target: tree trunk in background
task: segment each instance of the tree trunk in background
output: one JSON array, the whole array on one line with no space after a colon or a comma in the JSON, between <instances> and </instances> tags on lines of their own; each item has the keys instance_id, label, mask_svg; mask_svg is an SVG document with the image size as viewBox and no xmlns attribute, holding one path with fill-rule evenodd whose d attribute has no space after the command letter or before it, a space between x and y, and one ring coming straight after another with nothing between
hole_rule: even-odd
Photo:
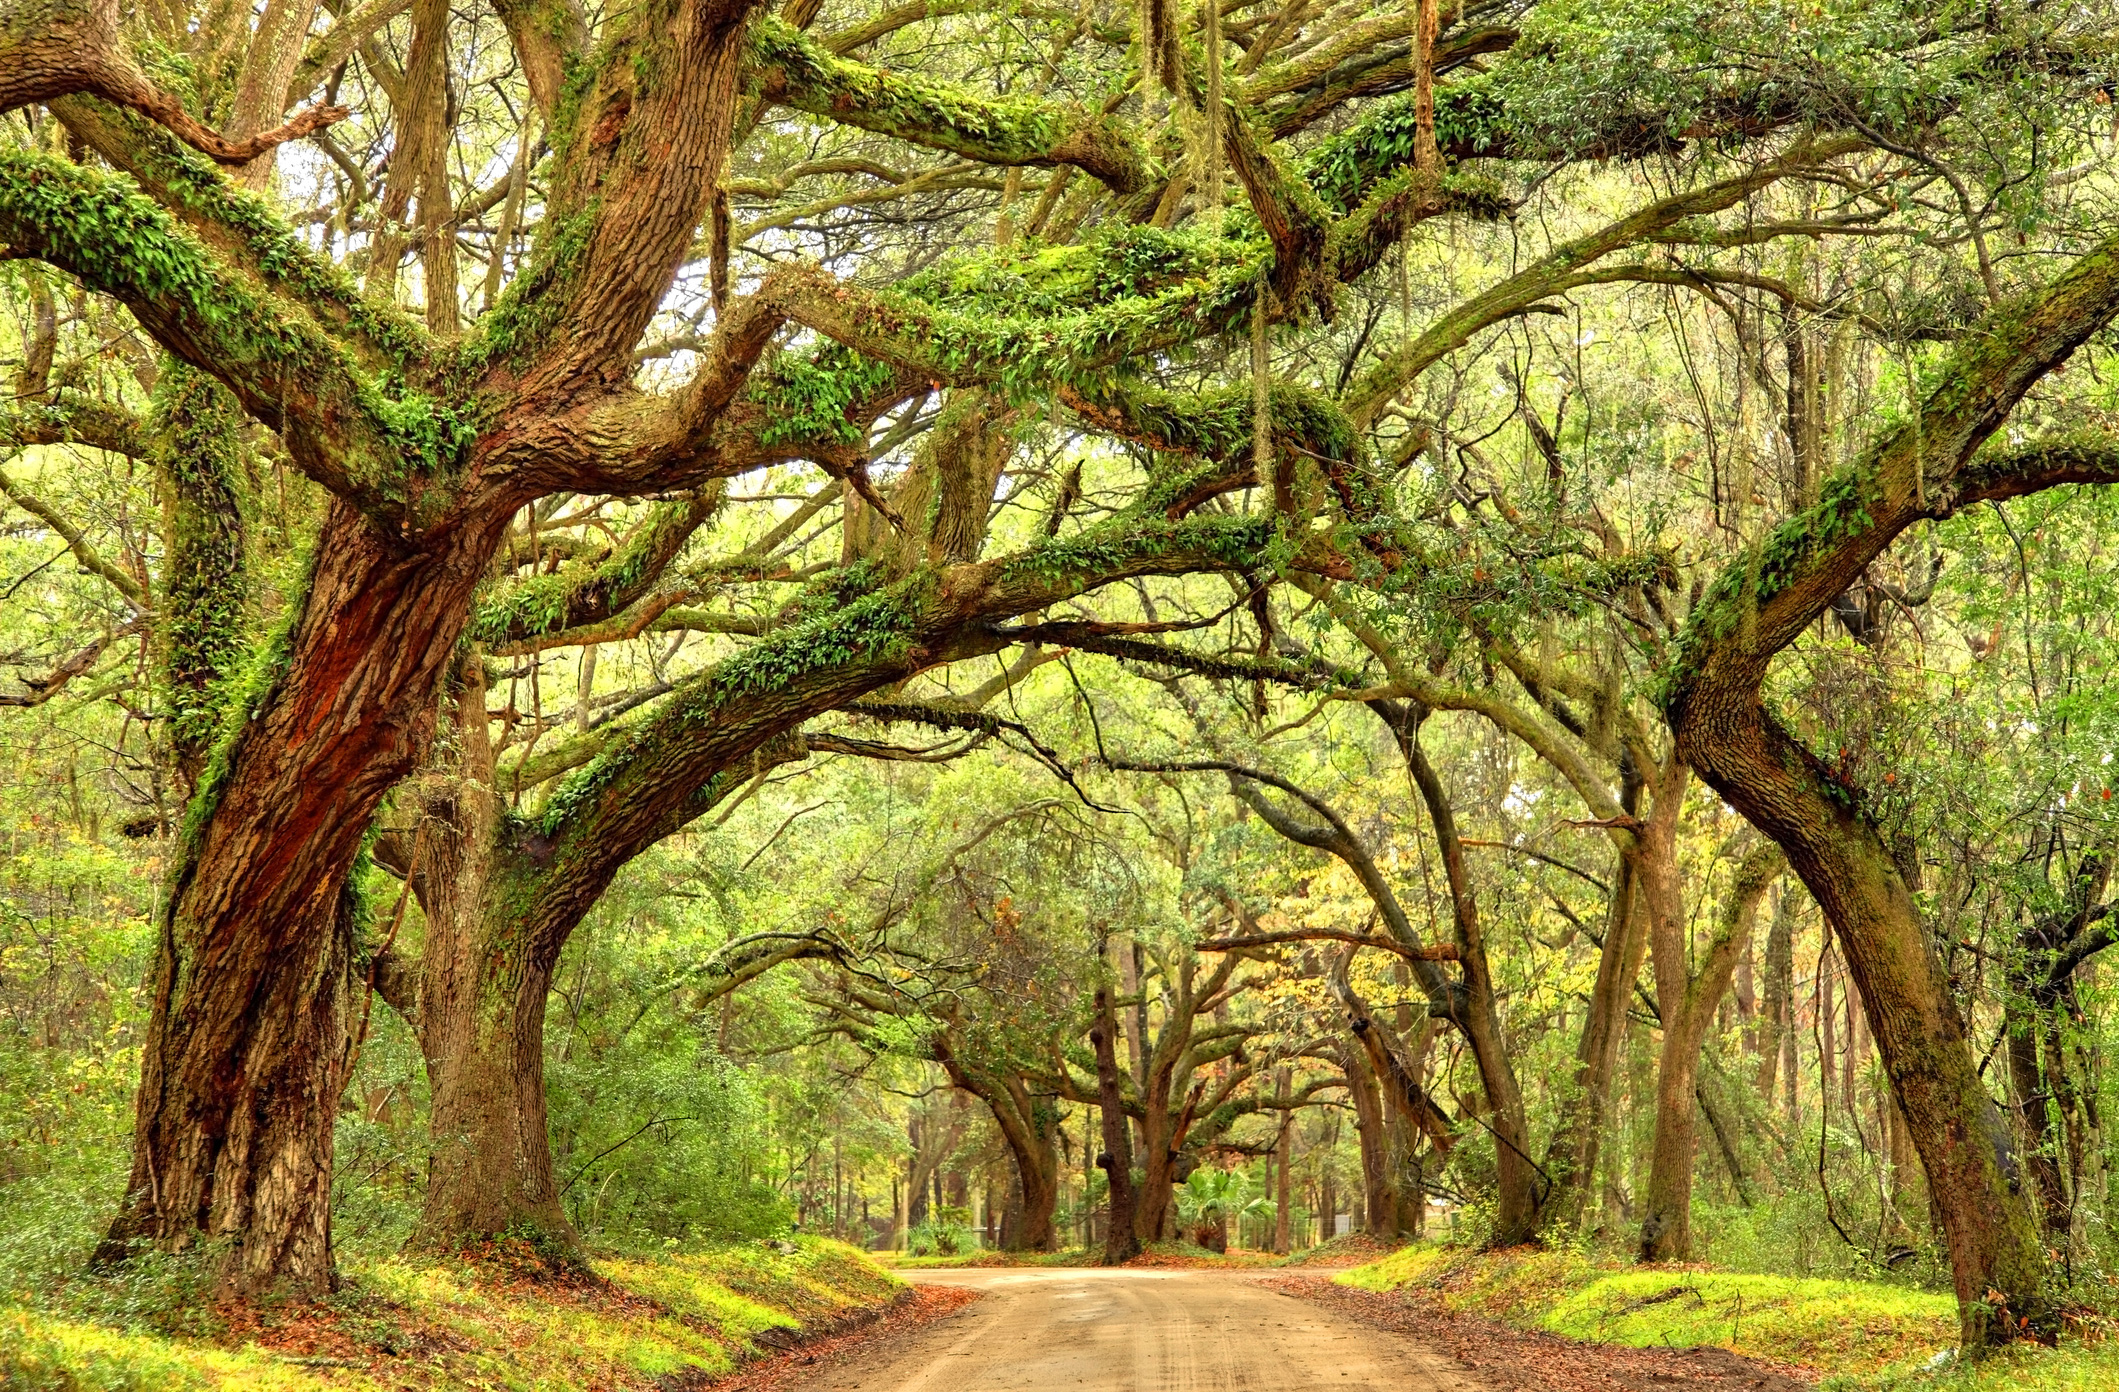
<instances>
[{"instance_id":1,"label":"tree trunk in background","mask_svg":"<svg viewBox=\"0 0 2119 1392\"><path fill-rule=\"evenodd\" d=\"M2051 1088L2039 1056L2040 1020L2030 1002L2012 999L2005 1010L2004 1021L2009 1069L2017 1121L2024 1139L2026 1165L2041 1200L2047 1231L2064 1242L2073 1223L2052 1121Z\"/></svg>"},{"instance_id":2,"label":"tree trunk in background","mask_svg":"<svg viewBox=\"0 0 2119 1392\"><path fill-rule=\"evenodd\" d=\"M1555 1230L1577 1232L1589 1213L1610 1105L1610 1096L1627 1017L1647 948L1646 915L1640 909L1631 860L1622 857L1615 873L1597 971L1577 1048L1572 1090L1564 1097L1559 1121L1548 1144L1545 1170L1553 1176L1554 1189L1547 1202L1548 1221ZM1628 785L1627 810L1631 813L1640 787L1636 780Z\"/></svg>"},{"instance_id":3,"label":"tree trunk in background","mask_svg":"<svg viewBox=\"0 0 2119 1392\"><path fill-rule=\"evenodd\" d=\"M1108 1215L1103 1259L1105 1265L1119 1265L1140 1253L1140 1242L1136 1232L1136 1198L1132 1175L1132 1155L1116 1053L1118 1027L1110 988L1098 987L1094 997L1095 1024L1090 1034L1097 1060L1103 1151L1096 1163L1106 1171L1109 1181Z\"/></svg>"},{"instance_id":4,"label":"tree trunk in background","mask_svg":"<svg viewBox=\"0 0 2119 1392\"><path fill-rule=\"evenodd\" d=\"M1365 1233L1386 1241L1396 1237L1398 1221L1398 1199L1391 1168L1391 1137L1382 1097L1365 1049L1353 1042L1343 1042L1338 1051L1347 1078L1348 1092L1355 1112L1362 1177L1362 1221L1357 1224Z\"/></svg>"},{"instance_id":5,"label":"tree trunk in background","mask_svg":"<svg viewBox=\"0 0 2119 1392\"><path fill-rule=\"evenodd\" d=\"M1328 1123L1325 1141L1318 1154L1320 1175L1319 1216L1320 1230L1320 1242L1329 1241L1337 1235L1336 1215L1337 1211L1332 1154L1336 1140L1336 1127Z\"/></svg>"},{"instance_id":6,"label":"tree trunk in background","mask_svg":"<svg viewBox=\"0 0 2119 1392\"><path fill-rule=\"evenodd\" d=\"M1656 1112L1650 1176L1644 1205L1639 1252L1643 1261L1685 1261L1691 1258L1690 1208L1697 1141L1695 1120L1699 1106L1699 1065L1702 1046L1752 929L1758 902L1785 864L1781 851L1769 841L1743 857L1725 894L1716 936L1702 953L1697 973L1687 963L1690 932L1676 865L1677 801L1682 799L1682 776L1667 784L1674 795L1667 818L1663 794L1639 840L1640 873L1654 941L1658 1001L1662 1011L1662 1046L1656 1080ZM1744 1181L1734 1156L1729 1157L1733 1176L1740 1187Z\"/></svg>"},{"instance_id":7,"label":"tree trunk in background","mask_svg":"<svg viewBox=\"0 0 2119 1392\"><path fill-rule=\"evenodd\" d=\"M505 912L518 871L498 836L503 810L486 723L483 658L475 649L467 657L455 724L461 762L442 794L431 796L406 852L407 866L427 918L415 1025L432 1093L428 1187L417 1242L439 1251L505 1233L519 1234L565 1264L579 1261L577 1238L562 1208L551 1155L544 1083L544 1017L555 956L521 943L520 922Z\"/></svg>"},{"instance_id":8,"label":"tree trunk in background","mask_svg":"<svg viewBox=\"0 0 2119 1392\"><path fill-rule=\"evenodd\" d=\"M1759 1054L1758 1003L1756 985L1756 956L1752 937L1748 935L1745 946L1738 960L1733 985L1733 995L1742 1029L1742 1048L1745 1057L1755 1060Z\"/></svg>"},{"instance_id":9,"label":"tree trunk in background","mask_svg":"<svg viewBox=\"0 0 2119 1392\"><path fill-rule=\"evenodd\" d=\"M1008 1076L1003 1085L1001 1103L974 1092L988 1102L1012 1160L1015 1179L1012 1218L1006 1242L1010 1250L1045 1252L1057 1250L1058 1244L1054 1216L1062 1180L1062 1162L1057 1142L1060 1118L1052 1098L1032 1095L1020 1074Z\"/></svg>"},{"instance_id":10,"label":"tree trunk in background","mask_svg":"<svg viewBox=\"0 0 2119 1392\"><path fill-rule=\"evenodd\" d=\"M1135 1228L1142 1245L1171 1237L1178 1161L1177 1119L1171 1115L1172 1089L1171 1069L1158 1057L1152 1055L1142 1102L1140 1167L1143 1175L1136 1199Z\"/></svg>"},{"instance_id":11,"label":"tree trunk in background","mask_svg":"<svg viewBox=\"0 0 2119 1392\"><path fill-rule=\"evenodd\" d=\"M1770 1111L1783 1068L1783 1056L1792 1031L1793 983L1793 949L1792 945L1793 891L1784 886L1776 895L1764 962L1765 992L1760 1028L1756 1083L1762 1100Z\"/></svg>"},{"instance_id":12,"label":"tree trunk in background","mask_svg":"<svg viewBox=\"0 0 2119 1392\"><path fill-rule=\"evenodd\" d=\"M1284 1256L1291 1251L1291 1211L1290 1178L1292 1143L1292 1111L1284 1111L1281 1117L1274 1154L1275 1188L1275 1210L1272 1251ZM1283 1068L1280 1072L1279 1093L1285 1098L1289 1085L1289 1071Z\"/></svg>"},{"instance_id":13,"label":"tree trunk in background","mask_svg":"<svg viewBox=\"0 0 2119 1392\"><path fill-rule=\"evenodd\" d=\"M1428 809L1450 889L1465 999L1460 1023L1476 1062L1490 1111L1495 1147L1498 1209L1490 1246L1505 1247L1534 1240L1540 1225L1542 1201L1551 1195L1538 1187L1544 1182L1529 1154L1530 1139L1524 1102L1503 1037L1499 1008L1476 901L1452 809L1440 779L1416 741L1401 742L1408 767Z\"/></svg>"}]
</instances>

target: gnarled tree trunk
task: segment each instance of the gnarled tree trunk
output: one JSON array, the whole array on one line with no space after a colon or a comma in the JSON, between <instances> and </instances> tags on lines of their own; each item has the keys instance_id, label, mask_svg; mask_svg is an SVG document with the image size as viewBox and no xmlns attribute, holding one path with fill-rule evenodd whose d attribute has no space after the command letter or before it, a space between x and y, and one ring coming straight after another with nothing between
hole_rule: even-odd
<instances>
[{"instance_id":1,"label":"gnarled tree trunk","mask_svg":"<svg viewBox=\"0 0 2119 1392\"><path fill-rule=\"evenodd\" d=\"M1949 1248L1964 1341L1976 1347L2055 1329L2040 1215L2024 1186L2009 1127L1980 1082L1950 982L1909 883L1866 808L1867 793L1809 750L1768 712L1760 695L1770 663L1910 525L1984 500L2010 498L2069 482L2109 482L2119 477L2119 457L2069 440L1974 458L2023 394L2119 312L2119 242L2106 241L2034 298L1996 311L1963 338L1915 419L1891 431L1827 484L1818 503L1723 571L1688 620L1663 696L1682 756L1755 826L1777 842L1826 915L1844 951L1884 1064L1929 1178L1931 1196Z\"/></svg>"},{"instance_id":2,"label":"gnarled tree trunk","mask_svg":"<svg viewBox=\"0 0 2119 1392\"><path fill-rule=\"evenodd\" d=\"M342 888L374 811L431 731L433 692L495 537L467 527L439 555L401 556L348 505L334 504L284 662L286 674L208 766L187 825L158 953L136 1113L133 1169L125 1199L99 1256L117 1260L142 1240L176 1251L201 1242L226 1241L223 1282L235 1294L322 1294L333 1287L329 1212L333 1125L348 1052L347 1009L352 916Z\"/></svg>"}]
</instances>

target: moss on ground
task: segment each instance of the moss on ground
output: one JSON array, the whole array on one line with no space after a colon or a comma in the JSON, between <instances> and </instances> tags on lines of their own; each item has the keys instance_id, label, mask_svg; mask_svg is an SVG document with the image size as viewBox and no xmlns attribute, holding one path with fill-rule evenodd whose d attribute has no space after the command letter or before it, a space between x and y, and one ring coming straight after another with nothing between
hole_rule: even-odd
<instances>
[{"instance_id":1,"label":"moss on ground","mask_svg":"<svg viewBox=\"0 0 2119 1392\"><path fill-rule=\"evenodd\" d=\"M1710 1345L1818 1372L1828 1392L2085 1392L2119 1386L2119 1344L2069 1338L2057 1349L2022 1348L1973 1365L1961 1365L1953 1354L1958 1326L1955 1298L1947 1294L1873 1282L1743 1274L1698 1267L1609 1267L1574 1252L1520 1249L1490 1254L1419 1244L1336 1275L1335 1281L1364 1290L1414 1292L1448 1310L1587 1341L1642 1347Z\"/></svg>"},{"instance_id":2,"label":"moss on ground","mask_svg":"<svg viewBox=\"0 0 2119 1392\"><path fill-rule=\"evenodd\" d=\"M737 1244L654 1256L611 1256L593 1261L602 1285L531 1280L516 1265L399 1259L353 1274L343 1295L320 1306L216 1312L203 1336L179 1337L161 1331L151 1314L127 1328L69 1317L62 1308L0 1307L0 1385L29 1392L128 1392L134 1389L204 1389L213 1392L303 1392L307 1389L416 1389L472 1386L558 1392L656 1388L674 1377L722 1374L772 1345L771 1330L815 1332L891 1302L906 1286L849 1245L805 1237L792 1243Z\"/></svg>"}]
</instances>

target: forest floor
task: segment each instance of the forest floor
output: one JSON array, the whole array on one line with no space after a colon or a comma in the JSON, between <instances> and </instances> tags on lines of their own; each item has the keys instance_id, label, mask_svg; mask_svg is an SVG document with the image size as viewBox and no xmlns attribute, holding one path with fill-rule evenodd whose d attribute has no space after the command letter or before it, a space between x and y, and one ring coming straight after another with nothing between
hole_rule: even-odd
<instances>
[{"instance_id":1,"label":"forest floor","mask_svg":"<svg viewBox=\"0 0 2119 1392\"><path fill-rule=\"evenodd\" d=\"M446 1261L402 1259L350 1274L344 1290L326 1302L282 1309L220 1306L187 1297L180 1280L143 1271L124 1286L92 1279L28 1303L0 1304L0 1386L25 1392L161 1392L321 1392L325 1389L537 1388L540 1392L691 1392L753 1365L789 1365L873 1322L901 1328L947 1313L970 1296L921 1295L845 1244L805 1237L792 1242L755 1242L644 1256L594 1258L595 1278L557 1279L527 1252L486 1251Z\"/></svg>"},{"instance_id":2,"label":"forest floor","mask_svg":"<svg viewBox=\"0 0 2119 1392\"><path fill-rule=\"evenodd\" d=\"M1525 1249L1489 1254L1437 1246L1413 1246L1326 1279L1289 1273L1268 1279L1275 1288L1376 1327L1413 1335L1468 1367L1495 1392L1628 1392L1680 1388L1782 1392L1815 1384L1845 1392L2108 1392L2119 1385L2119 1345L2108 1322L2084 1310L2058 1349L2025 1347L1979 1364L1961 1364L1955 1355L1955 1299L1945 1294L1880 1283L1738 1274L1697 1266L1602 1266L1575 1252Z\"/></svg>"}]
</instances>

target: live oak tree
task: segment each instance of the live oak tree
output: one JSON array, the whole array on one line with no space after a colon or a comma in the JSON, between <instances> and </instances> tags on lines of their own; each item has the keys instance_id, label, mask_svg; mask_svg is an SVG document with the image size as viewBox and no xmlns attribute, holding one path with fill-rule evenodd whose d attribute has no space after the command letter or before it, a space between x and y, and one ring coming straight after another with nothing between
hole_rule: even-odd
<instances>
[{"instance_id":1,"label":"live oak tree","mask_svg":"<svg viewBox=\"0 0 2119 1392\"><path fill-rule=\"evenodd\" d=\"M676 0L594 21L560 1L497 4L507 108L464 102L448 58L461 20L440 4L192 16L39 0L0 19L0 100L55 117L0 155L0 241L125 309L168 364L157 430L275 452L315 484L319 511L302 578L257 654L235 654L225 607L165 642L172 691L213 694L171 723L172 763L192 793L169 894L129 1188L111 1245L229 1240L225 1277L237 1291L328 1287L331 1129L363 966L385 981L355 867L390 788L431 758L443 716L463 746L483 740L486 648L647 632L678 549L720 481L803 460L845 486L843 571L800 616L687 676L526 811L498 808L476 749L458 804L486 884L520 891L522 952L499 979L450 988L510 999L524 1040L564 933L630 855L695 817L806 721L940 664L1041 640L1184 666L1150 616L1038 616L1121 581L1213 571L1294 575L1417 601L1430 566L1382 482L1443 437L1405 406L1424 375L1491 331L1600 284L1743 284L1745 247L1918 223L1949 228L1983 292L2005 288L1988 218L1948 159L1958 127L2039 86L2056 102L2088 91L2079 30L1891 12L1843 68L1822 58L1764 76L1732 55L1784 30L1782 19L1461 7L1426 43L1408 6L1328 18L1236 7L1200 28L1155 7L1156 45L1094 15L1035 17L1038 44L1003 98L967 60L911 76L854 55L928 19L925 5L858 19ZM1820 860L1754 796L1700 713L1754 699L1765 658L1845 590L1893 525L1846 508L1819 535L1874 534L1790 589L1770 548L1757 595L1729 579L1696 614L1670 706L1686 759L1786 850L1846 940L1871 1014L1897 1009L1870 923L1818 886ZM1570 163L1655 155L1673 184L1614 220L1583 206L1531 267L1445 298L1390 344L1335 311L1377 287L1408 231L1506 215ZM1991 1277L2020 1316L2040 1313L2015 1246L1964 1235L1996 1182L1946 1141L1971 1101L1905 1061L1963 1051L1932 994L1877 1035L1938 1188L1970 1179L1951 1237L1968 1312ZM166 594L234 599L249 582L228 501L231 452L182 444L169 471L173 535L196 540L159 580ZM538 510L561 496L655 500L626 542L481 610L481 593L538 532ZM1932 506L2030 379L1969 340L1962 380L2015 383L1921 422L1907 520ZM1089 474L1052 477L1046 519L989 542L986 505L1052 422L1115 445ZM9 416L9 439L131 450L133 435L57 382ZM294 138L314 138L343 192L310 239L263 196ZM902 201L999 244L981 251L895 244L889 205ZM2068 327L2025 330L2042 364L2104 322L2097 294L2067 292ZM328 132L385 129L335 106L351 83L389 116L387 171ZM1763 192L1786 181L1851 200L1827 214L1761 218ZM867 469L924 430L926 461L886 494ZM443 856L422 871L415 828L399 865L435 906ZM791 159L790 111L815 121L821 159ZM1645 81L1631 56L1646 42L1679 58ZM428 914L433 944L468 907ZM491 167L469 188L451 151ZM998 193L952 223L948 202Z\"/></svg>"},{"instance_id":2,"label":"live oak tree","mask_svg":"<svg viewBox=\"0 0 2119 1392\"><path fill-rule=\"evenodd\" d=\"M2026 395L2119 312L2119 245L2092 248L2047 285L1991 312L1939 367L1934 384L1903 424L1884 432L1823 483L1816 506L1782 524L1756 550L1723 571L1689 622L1664 698L1681 746L1703 777L1781 847L1831 921L1861 992L1870 1025L1924 1165L1951 1254L1967 1344L1991 1343L2022 1329L2049 1334L2054 1317L2034 1196L2016 1177L2011 1133L1978 1078L1962 1018L1915 898L1916 867L1902 865L1878 829L1869 791L1845 777L1774 718L1761 697L1769 663L1900 534L1925 518L1943 517L1978 501L2016 497L2064 484L2110 482L2115 458L2106 442L2063 437L1983 449Z\"/></svg>"}]
</instances>

